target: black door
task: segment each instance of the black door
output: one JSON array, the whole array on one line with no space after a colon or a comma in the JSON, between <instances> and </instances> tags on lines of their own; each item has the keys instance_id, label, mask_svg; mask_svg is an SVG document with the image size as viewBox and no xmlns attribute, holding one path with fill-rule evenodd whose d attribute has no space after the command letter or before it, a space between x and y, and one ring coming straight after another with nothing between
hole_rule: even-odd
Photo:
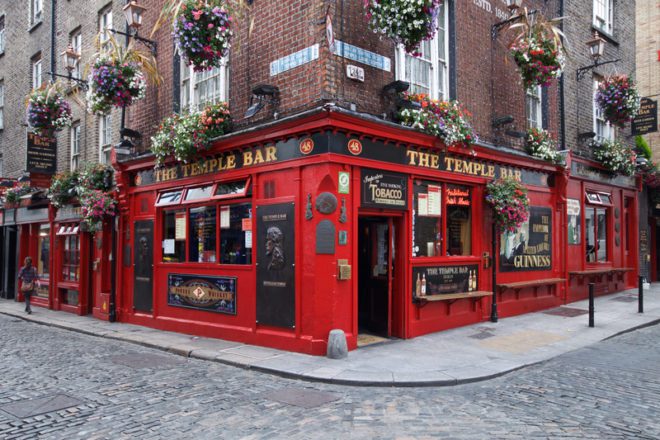
<instances>
[{"instance_id":1,"label":"black door","mask_svg":"<svg viewBox=\"0 0 660 440\"><path fill-rule=\"evenodd\" d=\"M390 269L389 258L389 226L387 218L369 217L361 217L359 221L358 296L358 322L359 332L388 337L389 305L389 273Z\"/></svg>"},{"instance_id":2,"label":"black door","mask_svg":"<svg viewBox=\"0 0 660 440\"><path fill-rule=\"evenodd\" d=\"M4 238L2 252L3 256L2 277L2 285L3 297L9 299L13 299L15 295L17 279L17 260L18 256L17 237L17 226L9 226L4 228Z\"/></svg>"},{"instance_id":3,"label":"black door","mask_svg":"<svg viewBox=\"0 0 660 440\"><path fill-rule=\"evenodd\" d=\"M151 219L146 221L138 221L135 223L134 260L134 281L133 306L134 310L146 312L152 312L153 306L153 233L154 225Z\"/></svg>"}]
</instances>

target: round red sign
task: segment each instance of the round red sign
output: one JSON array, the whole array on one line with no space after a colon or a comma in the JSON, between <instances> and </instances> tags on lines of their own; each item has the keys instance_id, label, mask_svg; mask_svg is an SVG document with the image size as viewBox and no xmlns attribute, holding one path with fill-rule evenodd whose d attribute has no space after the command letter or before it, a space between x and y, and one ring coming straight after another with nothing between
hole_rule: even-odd
<instances>
[{"instance_id":1,"label":"round red sign","mask_svg":"<svg viewBox=\"0 0 660 440\"><path fill-rule=\"evenodd\" d=\"M362 145L360 141L356 139L351 139L348 143L347 147L350 153L354 155L360 155L362 152Z\"/></svg>"},{"instance_id":2,"label":"round red sign","mask_svg":"<svg viewBox=\"0 0 660 440\"><path fill-rule=\"evenodd\" d=\"M306 155L312 152L314 148L314 141L310 138L306 138L302 140L301 140L299 145L299 149L301 153Z\"/></svg>"}]
</instances>

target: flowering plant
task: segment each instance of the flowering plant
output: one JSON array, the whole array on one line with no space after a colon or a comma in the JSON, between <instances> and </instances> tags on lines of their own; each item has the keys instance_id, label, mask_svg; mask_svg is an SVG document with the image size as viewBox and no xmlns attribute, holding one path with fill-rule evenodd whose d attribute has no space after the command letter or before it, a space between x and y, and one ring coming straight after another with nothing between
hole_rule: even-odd
<instances>
[{"instance_id":1,"label":"flowering plant","mask_svg":"<svg viewBox=\"0 0 660 440\"><path fill-rule=\"evenodd\" d=\"M11 204L15 204L19 202L21 197L31 192L31 188L29 184L23 183L18 185L7 190L5 194L5 202Z\"/></svg>"},{"instance_id":2,"label":"flowering plant","mask_svg":"<svg viewBox=\"0 0 660 440\"><path fill-rule=\"evenodd\" d=\"M231 16L221 0L210 1L192 0L186 0L180 7L179 12L174 21L174 30L173 34L179 51L186 59L189 65L193 65L194 71L201 71L220 66L220 61L229 51L232 34L230 27L232 20Z\"/></svg>"},{"instance_id":3,"label":"flowering plant","mask_svg":"<svg viewBox=\"0 0 660 440\"><path fill-rule=\"evenodd\" d=\"M602 111L605 119L611 123L622 127L628 121L634 118L638 113L640 106L640 99L634 83L627 75L615 75L607 78L599 84L595 99L597 104Z\"/></svg>"},{"instance_id":4,"label":"flowering plant","mask_svg":"<svg viewBox=\"0 0 660 440\"><path fill-rule=\"evenodd\" d=\"M660 187L660 169L657 162L647 161L647 162L637 167L637 171L642 177L644 184L651 188L656 188Z\"/></svg>"},{"instance_id":5,"label":"flowering plant","mask_svg":"<svg viewBox=\"0 0 660 440\"><path fill-rule=\"evenodd\" d=\"M443 0L363 0L369 27L375 32L386 35L405 47L406 51L416 56L419 45L422 41L432 39L437 29L437 16Z\"/></svg>"},{"instance_id":6,"label":"flowering plant","mask_svg":"<svg viewBox=\"0 0 660 440\"><path fill-rule=\"evenodd\" d=\"M98 190L89 190L81 192L80 196L82 220L86 225L89 231L99 230L101 228L103 221L106 217L111 217L116 215L116 202L109 193Z\"/></svg>"},{"instance_id":7,"label":"flowering plant","mask_svg":"<svg viewBox=\"0 0 660 440\"><path fill-rule=\"evenodd\" d=\"M528 88L540 85L548 86L553 79L560 76L565 62L564 48L562 40L563 34L558 25L562 18L556 18L549 21L538 13L534 14L529 13L525 7L523 13L516 16L509 29L515 31L514 37L509 45L509 50L517 65L525 87Z\"/></svg>"},{"instance_id":8,"label":"flowering plant","mask_svg":"<svg viewBox=\"0 0 660 440\"><path fill-rule=\"evenodd\" d=\"M71 202L72 199L77 195L78 173L74 171L72 172L64 172L56 175L52 178L50 186L48 190L48 197L50 200L52 205L59 208Z\"/></svg>"},{"instance_id":9,"label":"flowering plant","mask_svg":"<svg viewBox=\"0 0 660 440\"><path fill-rule=\"evenodd\" d=\"M210 140L227 132L231 123L229 111L226 103L219 103L208 106L201 112L192 112L188 114L175 114L163 120L157 132L151 139L151 150L155 156L157 166L161 166L167 157L174 156L177 161L189 162L197 153L207 150L211 144Z\"/></svg>"},{"instance_id":10,"label":"flowering plant","mask_svg":"<svg viewBox=\"0 0 660 440\"><path fill-rule=\"evenodd\" d=\"M606 140L595 146L594 153L594 157L607 169L612 172L630 176L634 174L635 170L635 163L636 155L633 149L626 144L615 140Z\"/></svg>"},{"instance_id":11,"label":"flowering plant","mask_svg":"<svg viewBox=\"0 0 660 440\"><path fill-rule=\"evenodd\" d=\"M27 99L27 121L29 125L37 135L44 136L49 136L53 131L60 130L72 124L72 117L71 108L69 104L60 93L56 84L47 84L38 89L32 90Z\"/></svg>"},{"instance_id":12,"label":"flowering plant","mask_svg":"<svg viewBox=\"0 0 660 440\"><path fill-rule=\"evenodd\" d=\"M563 164L564 162L563 156L557 151L557 144L548 131L536 128L532 128L527 131L526 140L526 147L529 154L540 159L556 164Z\"/></svg>"},{"instance_id":13,"label":"flowering plant","mask_svg":"<svg viewBox=\"0 0 660 440\"><path fill-rule=\"evenodd\" d=\"M113 170L111 166L105 164L95 163L89 163L79 172L79 184L82 190L94 190L109 191L113 185Z\"/></svg>"},{"instance_id":14,"label":"flowering plant","mask_svg":"<svg viewBox=\"0 0 660 440\"><path fill-rule=\"evenodd\" d=\"M134 62L125 62L100 55L93 64L88 79L89 88L87 94L87 99L90 111L94 113L106 114L110 111L112 106L119 107L130 106L133 102L144 98L146 89L146 81L139 64Z\"/></svg>"},{"instance_id":15,"label":"flowering plant","mask_svg":"<svg viewBox=\"0 0 660 440\"><path fill-rule=\"evenodd\" d=\"M487 183L485 200L493 209L493 219L501 232L515 232L525 222L529 219L529 203L527 195L527 191L520 182L512 178L501 178Z\"/></svg>"},{"instance_id":16,"label":"flowering plant","mask_svg":"<svg viewBox=\"0 0 660 440\"><path fill-rule=\"evenodd\" d=\"M447 145L463 144L469 146L477 141L477 137L469 121L470 113L461 107L457 101L443 101L431 100L424 94L415 95L407 94L403 99L419 104L421 108L404 108L397 113L397 117L402 124L438 137Z\"/></svg>"}]
</instances>

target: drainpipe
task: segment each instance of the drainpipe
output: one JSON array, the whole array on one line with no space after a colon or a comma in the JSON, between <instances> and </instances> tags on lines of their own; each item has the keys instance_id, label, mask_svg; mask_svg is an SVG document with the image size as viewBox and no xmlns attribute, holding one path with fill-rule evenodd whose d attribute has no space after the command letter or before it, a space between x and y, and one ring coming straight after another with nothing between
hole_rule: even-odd
<instances>
[{"instance_id":1,"label":"drainpipe","mask_svg":"<svg viewBox=\"0 0 660 440\"><path fill-rule=\"evenodd\" d=\"M560 97L560 121L561 143L562 149L566 149L566 134L565 111L565 76L566 75L562 74L559 81ZM564 0L559 0L559 17L564 17ZM564 29L563 20L559 24L563 32Z\"/></svg>"},{"instance_id":2,"label":"drainpipe","mask_svg":"<svg viewBox=\"0 0 660 440\"><path fill-rule=\"evenodd\" d=\"M57 0L51 0L51 31L50 54L51 61L50 59L51 82L55 83L56 77L55 79L56 66L56 6Z\"/></svg>"}]
</instances>

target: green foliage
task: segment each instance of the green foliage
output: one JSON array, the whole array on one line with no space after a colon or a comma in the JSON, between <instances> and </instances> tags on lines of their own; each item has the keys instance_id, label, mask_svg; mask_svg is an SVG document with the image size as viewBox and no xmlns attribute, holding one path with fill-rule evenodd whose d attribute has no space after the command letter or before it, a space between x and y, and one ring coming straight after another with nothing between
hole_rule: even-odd
<instances>
[{"instance_id":1,"label":"green foliage","mask_svg":"<svg viewBox=\"0 0 660 440\"><path fill-rule=\"evenodd\" d=\"M652 160L652 151L650 147L644 137L638 134L635 138L635 143L637 150L640 155L648 160Z\"/></svg>"}]
</instances>

